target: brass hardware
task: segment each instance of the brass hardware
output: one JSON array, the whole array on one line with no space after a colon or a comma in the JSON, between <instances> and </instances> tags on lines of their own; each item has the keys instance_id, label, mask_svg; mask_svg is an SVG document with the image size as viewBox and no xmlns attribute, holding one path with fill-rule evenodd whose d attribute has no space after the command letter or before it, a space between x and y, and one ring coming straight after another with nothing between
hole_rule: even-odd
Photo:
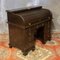
<instances>
[{"instance_id":1,"label":"brass hardware","mask_svg":"<svg viewBox=\"0 0 60 60\"><path fill-rule=\"evenodd\" d=\"M29 27L31 24L32 23L28 23Z\"/></svg>"}]
</instances>

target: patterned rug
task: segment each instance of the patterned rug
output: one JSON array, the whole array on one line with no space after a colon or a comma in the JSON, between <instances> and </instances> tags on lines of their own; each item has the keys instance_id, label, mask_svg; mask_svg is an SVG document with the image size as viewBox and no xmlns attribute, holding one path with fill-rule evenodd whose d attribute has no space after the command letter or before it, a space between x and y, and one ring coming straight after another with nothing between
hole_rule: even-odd
<instances>
[{"instance_id":1,"label":"patterned rug","mask_svg":"<svg viewBox=\"0 0 60 60\"><path fill-rule=\"evenodd\" d=\"M34 52L32 51L29 52L27 56L25 56L22 54L21 50L18 49L13 47L14 48L8 48L8 44L3 42L1 43L0 44L0 60L60 60L60 39L58 38L52 38L52 40L51 41L47 41L47 43L46 44L42 44L39 40L36 40L35 52L34 50Z\"/></svg>"}]
</instances>

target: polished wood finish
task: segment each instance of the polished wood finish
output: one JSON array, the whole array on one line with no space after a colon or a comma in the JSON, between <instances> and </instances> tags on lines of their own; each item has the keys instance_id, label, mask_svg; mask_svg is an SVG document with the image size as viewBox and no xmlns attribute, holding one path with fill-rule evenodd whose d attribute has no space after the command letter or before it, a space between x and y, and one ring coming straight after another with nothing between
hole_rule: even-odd
<instances>
[{"instance_id":1,"label":"polished wood finish","mask_svg":"<svg viewBox=\"0 0 60 60\"><path fill-rule=\"evenodd\" d=\"M9 30L9 35L10 41L9 39L10 43L9 42L10 47L14 46L12 47L16 47L22 50L23 54L27 54L30 50L34 50L35 46L35 40L38 39L42 41L42 43L44 43L48 40L50 40L51 36L51 26L52 16L51 12L47 9L43 9L42 7L36 7L28 9L13 10L8 10L7 13L8 18Z\"/></svg>"}]
</instances>

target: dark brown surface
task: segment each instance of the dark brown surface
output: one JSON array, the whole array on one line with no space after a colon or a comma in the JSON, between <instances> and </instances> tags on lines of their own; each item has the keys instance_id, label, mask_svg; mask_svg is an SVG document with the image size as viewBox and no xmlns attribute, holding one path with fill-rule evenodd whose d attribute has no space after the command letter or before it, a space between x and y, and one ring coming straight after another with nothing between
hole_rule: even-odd
<instances>
[{"instance_id":1,"label":"dark brown surface","mask_svg":"<svg viewBox=\"0 0 60 60\"><path fill-rule=\"evenodd\" d=\"M42 43L44 43L48 40L50 40L51 36L51 24L52 16L51 12L47 9L44 9L40 7L41 8L37 7L35 8L20 10L15 11L17 10L12 11L11 9L11 11L7 11L8 18L9 30L10 44L10 46L16 47L20 49L25 53L31 50L34 50L35 44L35 40L38 39L42 41Z\"/></svg>"}]
</instances>

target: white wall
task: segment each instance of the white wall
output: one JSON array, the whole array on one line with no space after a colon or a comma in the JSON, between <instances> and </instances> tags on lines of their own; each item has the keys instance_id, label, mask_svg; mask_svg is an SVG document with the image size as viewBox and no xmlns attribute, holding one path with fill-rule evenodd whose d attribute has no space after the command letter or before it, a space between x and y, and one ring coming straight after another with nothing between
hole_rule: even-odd
<instances>
[{"instance_id":1,"label":"white wall","mask_svg":"<svg viewBox=\"0 0 60 60\"><path fill-rule=\"evenodd\" d=\"M0 31L3 32L7 32L8 31L6 22L7 20L6 14L5 10L12 9L20 8L30 6L39 5L45 7L43 8L47 8L51 10L53 15L53 19L54 17L53 21L54 25L53 26L53 31L55 31L60 32L60 0L1 0L0 1L2 1L2 5L1 3L2 6L0 7L1 11L0 10L1 14L0 17L1 17L0 21L1 20L3 24L0 23ZM3 27L3 28L2 29L2 27Z\"/></svg>"}]
</instances>

